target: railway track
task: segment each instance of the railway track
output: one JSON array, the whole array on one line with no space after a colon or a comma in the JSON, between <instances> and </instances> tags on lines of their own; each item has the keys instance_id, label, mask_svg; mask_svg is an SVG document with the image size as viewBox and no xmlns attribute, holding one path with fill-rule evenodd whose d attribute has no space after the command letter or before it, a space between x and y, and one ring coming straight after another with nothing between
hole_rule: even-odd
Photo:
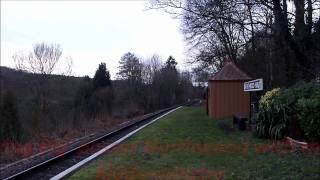
<instances>
[{"instance_id":1,"label":"railway track","mask_svg":"<svg viewBox=\"0 0 320 180\"><path fill-rule=\"evenodd\" d=\"M106 151L110 149L119 143L132 135L137 132L141 129L154 122L158 119L174 110L178 109L180 107L173 107L162 110L146 115L139 119L133 120L117 128L97 137L94 137L89 141L77 146L73 147L75 145L69 147L65 147L61 149L54 153L54 157L51 152L51 157L47 155L43 157L30 158L29 162L26 162L7 167L1 170L0 179L59 179L68 177L78 169L92 160L101 155ZM185 105L189 105L192 103L184 104Z\"/></svg>"}]
</instances>

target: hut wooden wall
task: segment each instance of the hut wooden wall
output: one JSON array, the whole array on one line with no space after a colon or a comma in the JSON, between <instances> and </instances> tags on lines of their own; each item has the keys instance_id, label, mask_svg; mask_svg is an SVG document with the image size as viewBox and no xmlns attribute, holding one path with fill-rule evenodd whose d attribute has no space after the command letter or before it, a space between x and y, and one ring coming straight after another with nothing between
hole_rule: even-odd
<instances>
[{"instance_id":1,"label":"hut wooden wall","mask_svg":"<svg viewBox=\"0 0 320 180\"><path fill-rule=\"evenodd\" d=\"M210 117L220 118L225 117L232 116L232 114L236 112L240 112L245 114L249 117L250 109L250 97L248 92L244 92L243 89L243 85L244 81L211 81L209 82L208 105L208 111Z\"/></svg>"}]
</instances>

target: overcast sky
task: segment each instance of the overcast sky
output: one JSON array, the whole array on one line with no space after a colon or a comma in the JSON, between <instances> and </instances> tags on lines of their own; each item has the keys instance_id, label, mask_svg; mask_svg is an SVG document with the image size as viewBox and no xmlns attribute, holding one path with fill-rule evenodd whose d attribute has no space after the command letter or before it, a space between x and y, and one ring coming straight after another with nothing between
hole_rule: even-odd
<instances>
[{"instance_id":1,"label":"overcast sky","mask_svg":"<svg viewBox=\"0 0 320 180\"><path fill-rule=\"evenodd\" d=\"M63 49L63 54L62 61L68 56L72 57L73 61L73 74L77 76L88 75L92 77L97 67L100 62L106 62L107 66L111 73L113 80L117 71L118 62L123 54L129 51L135 53L142 58L146 58L155 53L160 55L165 61L169 55L174 56L178 62L180 68L184 68L185 51L183 37L179 29L180 23L178 19L174 19L169 15L159 10L145 10L147 1L38 1L1 1L1 66L15 67L11 56L16 52L27 52L31 50L34 43L40 42L57 43L61 45Z\"/></svg>"}]
</instances>

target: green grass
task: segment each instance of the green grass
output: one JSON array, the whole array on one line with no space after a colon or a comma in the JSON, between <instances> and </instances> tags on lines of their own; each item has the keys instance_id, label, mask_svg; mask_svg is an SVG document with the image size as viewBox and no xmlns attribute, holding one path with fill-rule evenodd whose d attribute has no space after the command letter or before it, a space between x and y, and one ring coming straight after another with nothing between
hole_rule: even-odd
<instances>
[{"instance_id":1,"label":"green grass","mask_svg":"<svg viewBox=\"0 0 320 180\"><path fill-rule=\"evenodd\" d=\"M110 178L113 179L121 177L125 179L180 179L184 178L189 179L285 179L320 179L320 154L291 152L289 148L283 144L272 148L272 142L268 140L263 140L255 138L250 132L228 131L220 128L219 124L224 123L231 127L231 119L214 119L206 117L204 107L186 107L169 115L135 135L127 141L118 146L84 168L80 171L73 175L70 179L106 179Z\"/></svg>"}]
</instances>

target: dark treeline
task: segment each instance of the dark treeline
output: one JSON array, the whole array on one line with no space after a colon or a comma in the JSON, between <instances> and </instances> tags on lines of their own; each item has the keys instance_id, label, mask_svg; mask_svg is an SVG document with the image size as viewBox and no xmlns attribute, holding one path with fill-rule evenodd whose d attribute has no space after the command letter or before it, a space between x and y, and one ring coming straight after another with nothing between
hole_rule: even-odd
<instances>
[{"instance_id":1,"label":"dark treeline","mask_svg":"<svg viewBox=\"0 0 320 180\"><path fill-rule=\"evenodd\" d=\"M42 98L38 93L38 78L42 75L29 73L4 67L0 67L0 79L1 83L0 92L0 111L1 115L0 126L0 136L1 141L5 140L14 141L25 141L33 137L37 137L42 134L53 135L66 131L62 128L71 126L72 111L77 89L83 85L84 78L58 75L49 75L45 83L42 87L45 92L45 105L41 106L40 98Z\"/></svg>"},{"instance_id":2,"label":"dark treeline","mask_svg":"<svg viewBox=\"0 0 320 180\"><path fill-rule=\"evenodd\" d=\"M160 59L159 56L155 55L149 59L145 60L144 62L135 55L129 52L123 55L120 61L119 71L117 74L117 79L113 81L110 80L110 76L105 63L101 63L93 79L86 78L84 86L78 91L76 105L78 109L77 115L81 115L85 118L102 115L105 113L110 114L115 117L132 117L154 111L158 109L169 107L187 101L195 96L195 90L192 83L192 75L188 72L179 72L176 67L177 63L174 58L170 56L167 61L163 64Z\"/></svg>"},{"instance_id":3,"label":"dark treeline","mask_svg":"<svg viewBox=\"0 0 320 180\"><path fill-rule=\"evenodd\" d=\"M78 128L86 129L94 124L104 123L111 127L113 119L125 119L151 112L160 109L183 103L196 96L196 92L202 91L195 88L192 83L192 75L188 72L181 72L176 68L177 63L171 55L164 64L159 56L155 55L148 59L142 60L132 53L127 53L123 55L120 61L120 65L116 80L111 80L109 72L105 63L100 63L92 79L88 76L82 77L76 77L61 75L52 75L54 67L44 64L50 61L53 53L46 53L46 51L52 52L62 50L55 48L59 46L52 46L44 44L38 44L43 52L33 56L36 60L31 63L41 62L40 57L44 57L49 54L42 65L39 69L50 69L50 71L37 71L38 67L31 64L30 68L34 68L33 71L25 68L19 68L21 65L28 66L29 61L24 61L22 56L15 56L19 58L18 71L1 66L1 108L0 141L12 141L16 142L27 141L35 137L44 136L48 137L60 138Z\"/></svg>"},{"instance_id":4,"label":"dark treeline","mask_svg":"<svg viewBox=\"0 0 320 180\"><path fill-rule=\"evenodd\" d=\"M191 47L190 62L199 65L195 69L199 81L206 81L208 77L208 73L213 73L219 70L225 60L230 60L234 62L254 78L263 78L267 89L274 87L284 87L292 85L301 80L308 81L313 80L320 77L320 0L152 0L151 8L162 8L166 11L180 18L182 22L182 27L185 38Z\"/></svg>"}]
</instances>

